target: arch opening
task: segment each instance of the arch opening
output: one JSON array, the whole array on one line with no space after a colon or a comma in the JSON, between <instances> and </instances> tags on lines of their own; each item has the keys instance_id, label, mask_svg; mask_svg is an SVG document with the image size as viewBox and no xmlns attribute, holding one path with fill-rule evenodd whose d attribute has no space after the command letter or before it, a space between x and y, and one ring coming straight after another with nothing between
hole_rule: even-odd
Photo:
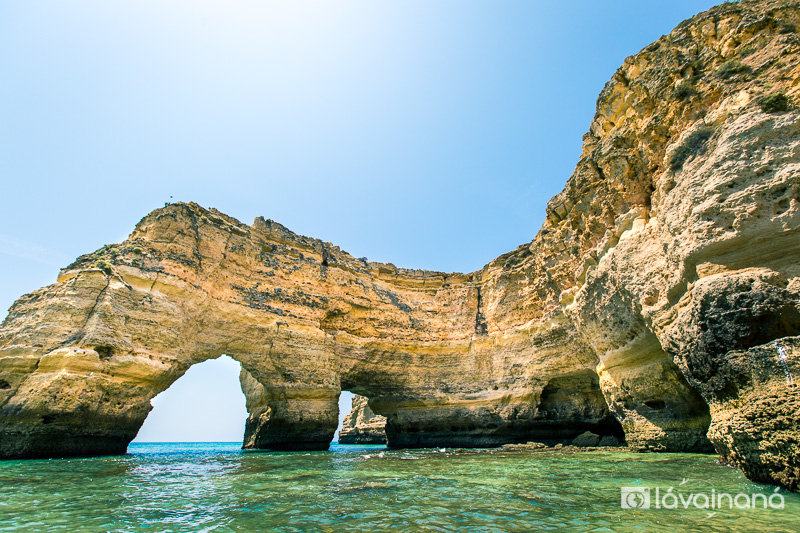
<instances>
[{"instance_id":1,"label":"arch opening","mask_svg":"<svg viewBox=\"0 0 800 533\"><path fill-rule=\"evenodd\" d=\"M351 391L342 390L339 399L339 420L337 429L334 436L334 442L338 443L340 432L342 431L345 418L349 415L352 409L353 399L355 395Z\"/></svg>"},{"instance_id":2,"label":"arch opening","mask_svg":"<svg viewBox=\"0 0 800 533\"><path fill-rule=\"evenodd\" d=\"M539 427L532 432L537 439L548 444L567 443L572 442L586 431L596 434L601 439L614 437L604 442L623 442L625 438L623 427L611 412L600 388L598 375L589 369L552 378L544 386L540 395L536 418Z\"/></svg>"},{"instance_id":3,"label":"arch opening","mask_svg":"<svg viewBox=\"0 0 800 533\"><path fill-rule=\"evenodd\" d=\"M339 398L339 426L334 439L338 444L353 445L363 445L367 444L378 445L386 445L387 441L385 428L386 424L386 418L373 412L368 403L368 398L343 389Z\"/></svg>"},{"instance_id":4,"label":"arch opening","mask_svg":"<svg viewBox=\"0 0 800 533\"><path fill-rule=\"evenodd\" d=\"M239 381L241 364L225 354L193 365L179 378L166 389L151 399L152 409L132 443L159 442L241 442L247 416L245 400Z\"/></svg>"}]
</instances>

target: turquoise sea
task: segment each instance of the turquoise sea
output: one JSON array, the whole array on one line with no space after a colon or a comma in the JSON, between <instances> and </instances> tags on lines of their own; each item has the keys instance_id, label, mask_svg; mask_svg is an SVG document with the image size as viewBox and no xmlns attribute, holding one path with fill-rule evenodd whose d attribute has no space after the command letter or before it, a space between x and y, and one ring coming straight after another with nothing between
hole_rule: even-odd
<instances>
[{"instance_id":1,"label":"turquoise sea","mask_svg":"<svg viewBox=\"0 0 800 533\"><path fill-rule=\"evenodd\" d=\"M116 532L209 531L377 531L496 532L546 530L557 531L793 531L800 529L800 496L746 480L739 471L719 465L713 455L679 454L640 454L625 452L539 452L499 449L471 450L436 449L420 450L388 450L381 446L332 446L330 452L284 453L240 451L238 443L132 444L126 456L98 458L0 462L0 531L112 531ZM740 506L755 493L760 494L756 508L740 509L724 500L722 509L698 509L704 502L720 493L738 495ZM651 508L621 509L621 487L632 487L630 505L644 505L648 488ZM655 508L656 487L660 502L670 507L675 499L679 508Z\"/></svg>"}]
</instances>

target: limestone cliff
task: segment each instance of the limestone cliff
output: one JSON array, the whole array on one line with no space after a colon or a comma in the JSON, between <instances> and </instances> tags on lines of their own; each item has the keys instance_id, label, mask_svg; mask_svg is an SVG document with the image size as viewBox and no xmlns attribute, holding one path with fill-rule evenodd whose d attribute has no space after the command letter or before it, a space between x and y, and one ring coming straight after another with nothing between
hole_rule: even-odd
<instances>
[{"instance_id":1,"label":"limestone cliff","mask_svg":"<svg viewBox=\"0 0 800 533\"><path fill-rule=\"evenodd\" d=\"M352 407L351 411L344 419L342 428L339 432L338 441L341 444L387 444L385 430L386 418L373 412L368 405L368 399L362 396L354 395L352 402Z\"/></svg>"},{"instance_id":2,"label":"limestone cliff","mask_svg":"<svg viewBox=\"0 0 800 533\"><path fill-rule=\"evenodd\" d=\"M123 452L150 411L149 400L198 362L227 353L243 364L242 385L248 400L247 448L318 449L327 447L336 428L339 392L346 389L368 398L371 409L385 417L388 446L482 446L529 440L567 442L586 431L620 437L639 450L711 450L756 480L798 487L798 389L788 384L784 373L798 373L800 322L800 161L798 2L761 0L724 4L690 19L625 62L600 94L581 158L562 192L548 203L546 222L535 239L468 275L407 269L358 260L330 244L294 234L277 223L259 218L251 225L194 204L174 204L147 215L123 244L107 246L63 269L56 283L19 298L0 328L0 457L38 457ZM786 361L779 360L775 340L783 344Z\"/></svg>"}]
</instances>

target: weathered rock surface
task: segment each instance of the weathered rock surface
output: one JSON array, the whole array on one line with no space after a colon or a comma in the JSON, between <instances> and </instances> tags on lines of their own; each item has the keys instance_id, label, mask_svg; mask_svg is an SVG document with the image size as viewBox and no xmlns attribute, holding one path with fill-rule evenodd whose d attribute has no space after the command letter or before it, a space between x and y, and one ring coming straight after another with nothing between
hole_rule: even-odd
<instances>
[{"instance_id":1,"label":"weathered rock surface","mask_svg":"<svg viewBox=\"0 0 800 533\"><path fill-rule=\"evenodd\" d=\"M797 492L800 478L800 440L797 435L800 425L800 379L795 386L790 386L800 375L800 337L783 338L779 343L787 352L786 366L782 365L773 343L742 350L731 351L726 354L726 366L714 374L723 391L710 401L712 419L709 436L724 462L742 468L748 478L765 483L777 483ZM784 371L775 372L776 365Z\"/></svg>"},{"instance_id":2,"label":"weathered rock surface","mask_svg":"<svg viewBox=\"0 0 800 533\"><path fill-rule=\"evenodd\" d=\"M352 408L350 413L344 418L342 428L339 432L338 441L341 444L386 444L387 440L385 430L386 418L373 412L368 405L368 399L362 396L354 395L352 402Z\"/></svg>"},{"instance_id":3,"label":"weathered rock surface","mask_svg":"<svg viewBox=\"0 0 800 533\"><path fill-rule=\"evenodd\" d=\"M798 2L761 0L724 4L691 19L626 61L602 91L581 158L564 191L549 201L546 222L535 239L468 275L403 269L359 260L327 243L297 235L276 223L259 218L251 226L194 204L175 204L146 215L126 241L82 257L62 271L57 283L19 298L0 328L0 457L38 457L123 452L151 409L150 400L196 363L226 353L240 362L249 413L244 446L285 449L326 448L336 428L339 392L344 389L366 397L373 411L385 417L388 446L482 446L533 441L568 443L584 432L623 439L634 449L697 451L712 449L753 478L797 489L798 389L788 385L771 342L779 339L787 346L787 365L796 372L800 326L800 147Z\"/></svg>"},{"instance_id":4,"label":"weathered rock surface","mask_svg":"<svg viewBox=\"0 0 800 533\"><path fill-rule=\"evenodd\" d=\"M607 435L602 437L599 441L598 446L603 447L616 447L620 446L619 440L613 436Z\"/></svg>"},{"instance_id":5,"label":"weathered rock surface","mask_svg":"<svg viewBox=\"0 0 800 533\"><path fill-rule=\"evenodd\" d=\"M583 433L574 439L571 444L578 447L595 447L599 445L600 440L600 436L588 431Z\"/></svg>"}]
</instances>

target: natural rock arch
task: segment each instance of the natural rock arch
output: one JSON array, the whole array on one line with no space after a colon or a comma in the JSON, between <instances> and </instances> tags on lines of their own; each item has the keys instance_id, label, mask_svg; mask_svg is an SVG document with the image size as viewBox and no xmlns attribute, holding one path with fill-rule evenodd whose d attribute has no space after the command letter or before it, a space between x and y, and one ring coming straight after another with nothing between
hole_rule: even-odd
<instances>
[{"instance_id":1,"label":"natural rock arch","mask_svg":"<svg viewBox=\"0 0 800 533\"><path fill-rule=\"evenodd\" d=\"M397 269L389 265L362 262L327 244L293 234L277 224L259 219L251 226L193 204L174 204L146 216L126 242L84 257L60 273L59 282L18 300L3 327L15 344L6 345L4 363L12 362L23 371L11 374L13 394L4 406L4 427L15 431L13 439L3 439L5 456L39 456L123 452L149 413L150 401L195 364L225 353L240 363L249 416L244 442L246 447L298 450L327 448L338 424L338 399L342 388L370 398L372 410L387 417L386 432L389 446L484 446L542 438L570 439L610 416L597 379L573 379L569 376L594 375L599 360L558 308L548 314L544 325L489 335L475 332L482 273L467 275ZM552 422L538 412L543 389L554 380L577 382L593 399L593 409L564 420L556 436ZM665 447L663 433L641 444L671 449L694 449L678 441ZM704 420L693 432L702 439L709 421ZM638 434L635 426L627 429L628 436ZM561 401L570 406L574 399L566 396ZM689 394L688 386L672 394Z\"/></svg>"},{"instance_id":2,"label":"natural rock arch","mask_svg":"<svg viewBox=\"0 0 800 533\"><path fill-rule=\"evenodd\" d=\"M800 115L797 110L765 111L758 103L769 93L785 93L795 101L800 64L794 34L800 23L799 3L764 0L723 4L684 23L625 62L602 91L581 158L565 189L548 203L546 223L534 239L470 274L410 270L359 260L327 243L294 234L278 224L258 217L251 226L195 204L172 204L145 217L126 241L82 257L61 272L58 283L21 297L0 328L0 457L25 457L122 452L146 416L150 399L194 363L225 352L243 364L250 413L247 440L252 446L296 449L325 447L336 427L335 404L341 388L369 397L372 410L387 417L386 431L390 446L480 446L527 440L553 424L539 413L543 391L550 411L559 412L548 383L594 373L609 412L621 423L627 442L640 450L704 450L710 440L724 461L741 466L750 478L796 488L800 478L798 422L800 390L787 385L783 372L797 372L800 328ZM783 364L776 359L773 340L787 350ZM603 411L596 390L589 391L595 405Z\"/></svg>"},{"instance_id":3,"label":"natural rock arch","mask_svg":"<svg viewBox=\"0 0 800 533\"><path fill-rule=\"evenodd\" d=\"M342 388L370 398L372 410L386 416L389 446L479 446L526 440L549 424L537 415L538 396L553 375L592 372L598 361L565 319L553 315L550 326L538 333L540 346L530 346L530 331L498 336L475 334L479 276L396 269L390 265L364 263L327 244L293 234L277 224L259 219L251 226L193 204L175 204L148 214L126 242L83 257L62 272L58 283L18 300L3 327L15 344L6 346L4 362L15 362L13 393L4 408L4 427L15 430L15 439L4 439L5 456L37 456L123 452L149 412L151 399L178 379L192 365L225 353L243 365L241 381L249 410L245 447L281 449L325 449L337 428L338 398ZM548 352L546 373L528 363L536 349ZM577 423L572 435L567 428L563 438L574 437L586 428ZM570 342L581 351L557 353Z\"/></svg>"}]
</instances>

